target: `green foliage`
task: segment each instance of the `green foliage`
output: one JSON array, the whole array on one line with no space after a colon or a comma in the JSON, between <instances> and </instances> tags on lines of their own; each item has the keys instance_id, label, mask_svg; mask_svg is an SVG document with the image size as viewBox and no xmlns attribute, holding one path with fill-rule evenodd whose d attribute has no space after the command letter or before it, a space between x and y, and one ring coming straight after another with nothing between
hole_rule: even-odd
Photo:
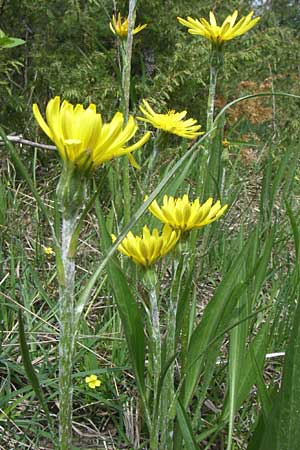
<instances>
[{"instance_id":1,"label":"green foliage","mask_svg":"<svg viewBox=\"0 0 300 450\"><path fill-rule=\"evenodd\" d=\"M109 0L84 2L69 0L51 2L45 10L44 4L29 0L25 0L19 10L16 0L12 0L4 6L2 14L6 24L5 32L9 34L18 28L20 37L26 40L26 45L13 50L10 55L17 65L23 65L23 71L18 73L15 67L11 67L9 88L10 94L6 107L1 109L0 122L14 132L27 128L32 102L36 101L42 106L52 96L59 95L73 102L95 102L107 120L120 103L116 41L108 26L114 7ZM132 70L133 79L131 108L135 110L138 102L144 97L150 97L162 109L175 108L179 110L188 108L190 114L205 124L205 118L208 72L209 43L200 37L190 35L176 20L177 16L206 17L213 2L192 0L186 5L177 0L169 4L165 12L160 0L153 1L145 0L138 5L137 23L148 23L148 27L136 37ZM226 44L225 66L219 77L218 97L227 99L240 96L245 92L240 85L242 81L253 80L254 73L258 81L257 90L261 89L260 84L271 76L274 90L283 90L291 92L296 89L298 42L295 27L298 15L292 20L281 20L283 10L285 17L294 17L293 6L277 7L267 12L262 8L257 12L263 16L256 30ZM222 19L237 6L233 0L217 6L216 15ZM243 1L239 9L239 14L246 14L251 8L250 2ZM122 1L116 6L126 15L127 2ZM292 105L288 120L293 122L296 112ZM26 113L12 115L15 110ZM19 98L17 106L15 98Z\"/></svg>"},{"instance_id":2,"label":"green foliage","mask_svg":"<svg viewBox=\"0 0 300 450\"><path fill-rule=\"evenodd\" d=\"M26 42L21 39L15 38L7 36L0 28L0 49L11 48L21 45L25 43Z\"/></svg>"},{"instance_id":3,"label":"green foliage","mask_svg":"<svg viewBox=\"0 0 300 450\"><path fill-rule=\"evenodd\" d=\"M277 430L280 450L297 448L299 372L298 350L299 308L299 230L299 100L278 96L238 102L224 113L214 142L214 153L209 161L211 173L218 173L218 178L207 183L207 195L222 189L223 199L232 206L221 224L212 224L206 248L204 232L196 246L198 262L182 275L174 291L179 301L176 335L179 352L183 348L187 353L180 359L175 355L164 355L160 383L162 389L170 366L176 359L174 404L178 393L175 439L178 449L227 447L269 450L267 446ZM141 311L145 294L131 265L123 261L120 267L110 258L117 248L110 246L109 231L119 229L121 238L144 217L149 203L155 196L189 191L193 196L199 185L198 154L202 151L205 140L189 146L172 137L162 143L150 169L152 150L151 143L137 155L143 170L131 174L132 220L126 228L118 210L123 201L117 163L112 163L95 175L96 189L91 203L82 211L80 225L73 238L72 257L78 245L76 294L79 300L75 318L79 328L74 369L74 423L103 431L105 445L120 448L147 448L147 432L141 423L145 414L138 402L132 367L137 374L141 390L145 389L144 371L147 352ZM12 145L1 146L0 223L0 335L3 345L0 362L1 393L0 407L1 445L10 448L26 445L39 448L44 439L49 442L46 411L40 411L33 391L40 394L35 373L46 396L50 415L57 416L57 286L55 280L61 268L42 252L46 245L57 246L61 218L54 199L59 165L52 152ZM95 103L106 121L121 105L118 47L108 25L115 6L127 15L128 2L66 0L49 2L23 1L11 0L0 7L0 14L4 28L6 47L0 52L1 88L5 101L1 104L0 123L7 133L17 132L32 140L46 141L44 134L36 130L31 111L32 103L38 102L42 110L51 96L58 95L73 102ZM206 120L210 44L199 36L191 36L176 20L177 16L207 17L211 7L221 20L236 8L237 2L143 0L138 5L137 23L149 24L134 40L131 93L131 111L136 112L140 99L148 97L157 111L184 110L204 124ZM218 77L216 111L238 97L257 92L285 91L297 95L299 91L299 1L274 1L256 7L255 13L263 16L258 26L246 35L226 44L225 64ZM171 272L166 264L160 267L162 324L163 334L169 330L166 315ZM16 329L19 304L23 304L27 327L20 326L22 350L35 388L24 384L26 373L20 364ZM265 353L287 350L281 390L277 394L282 364L280 359L265 363ZM101 390L92 392L85 386L84 376L97 373L102 379ZM99 195L102 201L97 210L100 224L100 245L92 203ZM240 14L247 14L253 2L243 1L238 4ZM189 369L181 380L181 362ZM53 206L56 212L54 231L51 223ZM227 149L221 143L225 136L230 143ZM142 200L154 189L147 204ZM6 40L17 34L19 40ZM107 218L105 225L100 208Z\"/></svg>"}]
</instances>

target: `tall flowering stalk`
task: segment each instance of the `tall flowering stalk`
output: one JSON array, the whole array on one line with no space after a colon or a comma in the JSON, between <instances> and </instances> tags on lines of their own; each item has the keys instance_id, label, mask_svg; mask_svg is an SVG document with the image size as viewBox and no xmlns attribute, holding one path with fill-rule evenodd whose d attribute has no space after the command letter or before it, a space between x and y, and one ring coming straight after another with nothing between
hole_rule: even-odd
<instances>
[{"instance_id":1,"label":"tall flowering stalk","mask_svg":"<svg viewBox=\"0 0 300 450\"><path fill-rule=\"evenodd\" d=\"M57 258L59 289L59 322L60 326L59 349L59 441L61 450L70 450L72 446L72 376L74 349L78 323L75 319L76 301L74 290L75 286L75 260L76 252L72 240L79 221L80 211L87 201L86 187L87 181L93 170L105 162L117 156L127 155L144 144L150 136L146 133L139 141L130 146L126 147L127 142L133 137L137 130L137 126L134 117L129 117L125 127L122 113L117 112L110 123L103 124L101 115L97 113L95 105L91 104L86 109L80 104L74 106L65 101L61 104L59 97L55 97L47 103L46 113L47 123L43 118L37 105L33 105L33 113L39 125L46 134L56 145L63 163L62 171L57 190L57 194L62 216L61 247L56 251Z\"/></svg>"},{"instance_id":2,"label":"tall flowering stalk","mask_svg":"<svg viewBox=\"0 0 300 450\"><path fill-rule=\"evenodd\" d=\"M253 12L250 12L247 16L243 16L237 23L238 10L235 10L232 15L227 16L222 25L218 26L214 13L210 10L209 23L205 18L195 19L188 17L187 19L177 18L179 23L187 27L190 34L204 37L211 42L210 61L210 74L209 89L207 105L207 131L213 130L214 122L214 113L216 89L218 73L223 64L224 43L244 34L252 28L260 19L259 17L252 19ZM204 174L207 168L209 162L211 146L213 134L211 134L202 156L201 173Z\"/></svg>"},{"instance_id":3,"label":"tall flowering stalk","mask_svg":"<svg viewBox=\"0 0 300 450\"><path fill-rule=\"evenodd\" d=\"M201 206L198 198L193 202L189 201L188 196L184 195L181 199L165 196L161 207L156 200L152 202L149 208L150 212L164 224L161 234L156 228L151 232L145 225L141 236L136 236L130 231L118 247L118 250L143 268L143 283L148 295L149 301L144 304L147 316L149 360L148 369L148 383L151 387L151 391L148 396L151 421L148 424L149 430L150 450L164 449L173 450L174 442L174 429L177 403L175 379L175 366L174 361L176 356L178 335L177 322L177 312L180 288L185 268L185 254L182 258L179 253L188 242L184 237L188 231L205 226L215 221L225 212L227 205L222 206L218 200L214 205L211 198ZM164 256L172 250L180 240L179 251L174 252L173 279L169 302L167 306L160 303L158 274L154 266L158 259ZM166 310L167 323L162 322L162 310ZM187 303L181 312L185 315L189 306ZM183 382L185 375L182 371L181 376ZM112 235L113 242L117 236Z\"/></svg>"},{"instance_id":4,"label":"tall flowering stalk","mask_svg":"<svg viewBox=\"0 0 300 450\"><path fill-rule=\"evenodd\" d=\"M163 257L173 249L177 243L180 237L180 232L172 229L169 225L165 224L161 233L156 228L151 232L145 225L141 236L135 236L130 232L118 247L120 252L129 257L143 268L143 283L148 295L149 301L146 307L149 342L149 382L151 389L149 410L151 411L151 421L149 425L150 445L150 450L156 450L160 447L162 437L167 430L163 430L162 425L168 416L168 404L162 402L162 396L160 396L159 384L162 373L162 367L163 355L162 353L163 341L160 319L159 284L157 274L153 266L159 258ZM112 235L113 242L116 238L116 235Z\"/></svg>"},{"instance_id":5,"label":"tall flowering stalk","mask_svg":"<svg viewBox=\"0 0 300 450\"><path fill-rule=\"evenodd\" d=\"M193 311L194 307L191 301L186 300L184 305L181 305L180 316L180 320L178 317L178 310L182 286L189 278L194 267L196 252L187 238L190 231L199 229L208 225L219 219L227 209L227 205L221 206L220 201L214 202L211 197L201 205L199 198L191 202L186 194L182 197L176 198L165 195L160 206L155 199L149 207L150 212L163 223L168 225L173 229L181 233L181 238L178 252L173 264L173 280L170 295L168 314L168 329L166 339L166 352L169 358L176 354L176 343L179 335L181 335L181 352L180 350L181 380L182 385L181 394L182 398L184 394L184 381L187 369L187 357L190 340L190 325L193 320ZM168 406L167 414L164 419L164 424L162 428L166 430L163 442L163 448L170 450L174 448L181 448L181 441L174 423L176 412L176 400L174 380L175 374L174 372L175 368L174 362L171 362L166 375L166 384L162 394L162 402L165 402Z\"/></svg>"},{"instance_id":6,"label":"tall flowering stalk","mask_svg":"<svg viewBox=\"0 0 300 450\"><path fill-rule=\"evenodd\" d=\"M112 31L118 38L121 57L121 69L122 91L122 107L126 123L129 117L130 97L131 71L132 50L133 42L133 35L136 34L142 30L148 25L144 24L134 28L136 15L136 0L129 0L128 18L122 19L120 12L117 17L114 15L110 24L110 28ZM123 198L124 204L124 219L125 223L128 223L130 219L130 198L129 175L129 164L128 159L124 158L122 162L123 184L123 190L124 194Z\"/></svg>"},{"instance_id":7,"label":"tall flowering stalk","mask_svg":"<svg viewBox=\"0 0 300 450\"><path fill-rule=\"evenodd\" d=\"M232 15L227 16L222 25L218 25L214 13L211 11L209 15L209 23L205 18L195 19L187 16L187 19L177 18L180 24L188 28L188 32L193 35L201 36L210 41L211 45L210 56L209 60L210 64L210 73L209 88L207 104L207 131L212 131L216 125L214 119L215 99L218 74L223 65L224 55L224 49L226 42L244 34L252 28L260 19L259 17L252 19L253 12L251 12L237 21L238 12L236 9ZM212 195L216 191L215 184L221 179L218 191L222 193L222 187L225 181L225 169L222 164L222 154L219 148L221 144L214 146L215 138L215 132L211 132L204 147L204 151L199 156L199 162L200 178L199 176L196 190L198 195L202 193L203 199ZM205 230L201 246L201 254L205 253L208 245L210 230ZM191 248L196 249L196 237L191 235ZM202 266L201 262L197 270L201 270Z\"/></svg>"},{"instance_id":8,"label":"tall flowering stalk","mask_svg":"<svg viewBox=\"0 0 300 450\"><path fill-rule=\"evenodd\" d=\"M127 36L126 47L122 49L122 59L123 63L122 70L122 86L124 106L123 107L124 109L125 121L128 117L129 111L130 93L131 71L132 50L133 40L133 34L136 15L136 0L129 0L128 27L128 32ZM128 223L130 219L130 199L129 174L129 164L128 160L124 158L123 161L123 174L124 196L124 219L125 223Z\"/></svg>"}]
</instances>

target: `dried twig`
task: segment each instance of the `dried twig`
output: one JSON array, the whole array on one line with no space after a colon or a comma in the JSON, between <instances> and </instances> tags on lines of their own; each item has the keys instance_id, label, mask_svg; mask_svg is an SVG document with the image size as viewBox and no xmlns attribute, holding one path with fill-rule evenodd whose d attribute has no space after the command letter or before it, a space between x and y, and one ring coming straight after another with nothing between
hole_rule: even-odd
<instances>
[{"instance_id":1,"label":"dried twig","mask_svg":"<svg viewBox=\"0 0 300 450\"><path fill-rule=\"evenodd\" d=\"M49 150L55 150L56 148L54 145L42 144L32 141L25 139L20 135L8 135L7 138L9 141L34 147ZM4 145L4 141L0 139L0 145Z\"/></svg>"}]
</instances>

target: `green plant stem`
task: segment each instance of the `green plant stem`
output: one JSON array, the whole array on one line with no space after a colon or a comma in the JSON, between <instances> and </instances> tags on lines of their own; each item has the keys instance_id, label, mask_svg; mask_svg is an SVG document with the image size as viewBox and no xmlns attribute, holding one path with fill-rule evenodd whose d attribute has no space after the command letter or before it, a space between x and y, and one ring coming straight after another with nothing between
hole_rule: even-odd
<instances>
[{"instance_id":1,"label":"green plant stem","mask_svg":"<svg viewBox=\"0 0 300 450\"><path fill-rule=\"evenodd\" d=\"M213 142L215 131L209 135L204 148L204 153L201 160L201 175L199 178L197 189L197 196L201 196L203 202L207 199L202 197L208 192L208 186L210 183L211 177L215 175L214 173L211 173L209 165L210 160L210 156L213 146ZM214 113L215 101L216 87L218 71L217 65L214 64L213 59L210 64L210 77L209 92L207 106L207 131L213 130L214 125ZM205 254L209 241L210 233L210 229L205 228L202 235L202 241L200 249L200 254L203 255ZM199 270L197 270L196 279L198 278L198 274L202 272L203 266L204 258L200 258ZM196 242L193 243L196 245Z\"/></svg>"},{"instance_id":2,"label":"green plant stem","mask_svg":"<svg viewBox=\"0 0 300 450\"><path fill-rule=\"evenodd\" d=\"M149 178L152 174L155 161L156 161L159 151L160 147L160 143L161 131L157 129L155 138L153 141L153 148L149 158L147 170L145 178L145 188L149 182Z\"/></svg>"},{"instance_id":3,"label":"green plant stem","mask_svg":"<svg viewBox=\"0 0 300 450\"><path fill-rule=\"evenodd\" d=\"M130 220L131 216L131 207L130 209L131 201L131 196L129 178L129 161L127 157L123 157L125 158L122 158L122 163L123 185L123 190L124 212L124 225L128 224ZM118 191L116 196L117 198L120 194Z\"/></svg>"},{"instance_id":4,"label":"green plant stem","mask_svg":"<svg viewBox=\"0 0 300 450\"><path fill-rule=\"evenodd\" d=\"M180 337L180 345L181 349L180 354L180 380L181 388L179 389L181 399L184 399L184 383L186 371L188 365L187 358L191 332L191 324L193 324L194 314L195 290L191 288L190 284L193 278L192 275L195 269L195 250L192 254L190 244L191 239L180 243L181 249L180 248L181 258L180 262L175 274L172 289L172 293L177 299L177 307L180 318L177 316L177 342ZM173 446L174 450L181 450L183 445L182 440L182 436L177 422L175 422L174 427ZM184 301L184 307L181 309L178 303ZM172 401L176 409L176 403L174 401L175 391ZM193 240L197 239L195 231L193 234ZM192 291L192 299L190 293L191 289ZM184 292L187 288L188 291Z\"/></svg>"},{"instance_id":5,"label":"green plant stem","mask_svg":"<svg viewBox=\"0 0 300 450\"><path fill-rule=\"evenodd\" d=\"M213 128L214 122L214 111L215 101L216 87L218 71L217 67L212 63L210 65L210 77L209 90L207 108L207 131L211 130Z\"/></svg>"},{"instance_id":6,"label":"green plant stem","mask_svg":"<svg viewBox=\"0 0 300 450\"><path fill-rule=\"evenodd\" d=\"M130 93L131 75L132 46L133 44L133 31L135 23L136 9L136 0L129 0L128 23L128 32L127 36L126 45L121 42L122 60L122 84L123 98L123 102L125 121L127 122L129 114Z\"/></svg>"},{"instance_id":7,"label":"green plant stem","mask_svg":"<svg viewBox=\"0 0 300 450\"><path fill-rule=\"evenodd\" d=\"M149 291L149 301L150 299L149 309L151 329L152 349L152 359L153 381L153 405L157 404L158 387L161 370L161 341L160 326L159 311L157 293L156 287L153 283ZM152 424L150 432L150 450L157 450L159 447L159 432L160 416L161 412L159 407L157 416L156 413L155 408L153 408L154 415L152 418Z\"/></svg>"},{"instance_id":8,"label":"green plant stem","mask_svg":"<svg viewBox=\"0 0 300 450\"><path fill-rule=\"evenodd\" d=\"M212 144L214 135L214 130L207 137L203 151L199 156L200 162L200 175L198 178L196 189L196 196L201 198L204 202L203 194L207 191L206 187L209 181L210 174L208 172L210 156L210 152L212 148ZM207 132L211 131L214 127L214 117L215 99L218 69L217 65L214 61L214 51L212 48L210 67L210 74L209 91L207 105ZM196 250L196 246L197 242L196 235L192 234L190 242L191 253L193 254ZM205 229L201 247L201 253L204 253L207 246L208 236ZM201 258L200 269L202 271L203 260Z\"/></svg>"},{"instance_id":9,"label":"green plant stem","mask_svg":"<svg viewBox=\"0 0 300 450\"><path fill-rule=\"evenodd\" d=\"M135 11L136 4L136 0L129 0L128 25L128 31L126 43L120 40L120 45L122 64L122 88L123 108L125 123L127 123L129 116L130 95L131 75L132 46L133 44L133 31L135 22L136 10ZM130 201L131 197L129 181L129 161L127 157L123 157L122 160L123 186L124 212L124 223L127 224L130 220Z\"/></svg>"},{"instance_id":10,"label":"green plant stem","mask_svg":"<svg viewBox=\"0 0 300 450\"><path fill-rule=\"evenodd\" d=\"M164 383L162 390L162 399L165 404L162 413L163 413L164 425L162 428L162 448L169 450L173 450L174 438L174 423L176 412L176 402L174 402L175 392L174 381L175 360L170 365ZM167 319L166 351L167 356L166 360L174 355L176 351L176 322L177 314L178 298L180 291L182 279L185 270L184 263L184 256L182 256L181 260L174 260L173 280L173 284L169 300L169 305Z\"/></svg>"},{"instance_id":11,"label":"green plant stem","mask_svg":"<svg viewBox=\"0 0 300 450\"><path fill-rule=\"evenodd\" d=\"M71 217L63 218L62 225L62 239L61 244L63 271L64 271L64 279L60 286L59 313L60 327L59 350L59 432L60 450L70 450L72 447L72 378L73 358L75 337L74 322L74 292L75 270L75 259L68 256L71 239L76 225L76 215L72 215Z\"/></svg>"},{"instance_id":12,"label":"green plant stem","mask_svg":"<svg viewBox=\"0 0 300 450\"><path fill-rule=\"evenodd\" d=\"M205 186L210 175L207 173L210 157L210 153L212 145L213 137L214 133L211 133L208 137L205 144L203 151L200 155L200 177L198 177L197 189L196 194L198 196L202 195L202 191L204 192L206 191ZM210 65L210 77L208 98L207 105L207 131L213 130L214 125L214 117L215 99L218 70L217 66L212 61Z\"/></svg>"}]
</instances>

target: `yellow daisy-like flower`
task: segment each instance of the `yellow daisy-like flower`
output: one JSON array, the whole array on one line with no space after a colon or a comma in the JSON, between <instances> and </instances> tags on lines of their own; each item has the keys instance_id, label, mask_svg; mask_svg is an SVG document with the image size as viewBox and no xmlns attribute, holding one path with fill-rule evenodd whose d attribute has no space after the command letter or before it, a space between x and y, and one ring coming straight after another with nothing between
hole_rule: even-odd
<instances>
[{"instance_id":1,"label":"yellow daisy-like flower","mask_svg":"<svg viewBox=\"0 0 300 450\"><path fill-rule=\"evenodd\" d=\"M168 225L164 226L161 235L156 228L151 233L146 224L143 228L142 236L134 236L132 232L129 232L122 242L118 247L118 250L125 255L129 257L136 263L146 267L153 265L159 258L171 251L178 241L180 236L180 232L174 230ZM116 236L112 234L113 243L116 239Z\"/></svg>"},{"instance_id":2,"label":"yellow daisy-like flower","mask_svg":"<svg viewBox=\"0 0 300 450\"><path fill-rule=\"evenodd\" d=\"M94 389L97 387L99 387L101 384L101 382L96 375L93 374L85 378L85 382L88 384L89 388Z\"/></svg>"},{"instance_id":3,"label":"yellow daisy-like flower","mask_svg":"<svg viewBox=\"0 0 300 450\"><path fill-rule=\"evenodd\" d=\"M213 206L213 199L209 198L206 202L201 205L198 197L195 201L190 202L186 194L181 198L173 198L175 197L165 195L163 199L163 205L160 207L155 199L149 207L150 212L162 222L169 225L172 229L184 232L193 229L202 227L213 222L223 215L229 205L221 206L220 201L217 201Z\"/></svg>"},{"instance_id":4,"label":"yellow daisy-like flower","mask_svg":"<svg viewBox=\"0 0 300 450\"><path fill-rule=\"evenodd\" d=\"M119 156L126 155L130 158L130 162L136 167L139 167L130 153L142 146L150 138L150 132L146 133L141 139L134 144L128 147L125 146L129 140L133 138L138 128L136 121L131 115L126 125L124 127L124 118L122 112L117 112L109 123L102 123L102 119L101 114L97 113L95 104L90 104L86 109L80 104L74 106L65 100L60 105L60 97L57 96L48 102L46 109L46 115L47 123L43 118L36 103L33 106L33 113L37 122L45 133L55 144L63 161L69 161L75 164L81 169L85 170L89 169L93 169L105 162Z\"/></svg>"},{"instance_id":5,"label":"yellow daisy-like flower","mask_svg":"<svg viewBox=\"0 0 300 450\"><path fill-rule=\"evenodd\" d=\"M53 255L55 255L55 253L53 249L51 248L53 247L44 247L44 254L49 257Z\"/></svg>"},{"instance_id":6,"label":"yellow daisy-like flower","mask_svg":"<svg viewBox=\"0 0 300 450\"><path fill-rule=\"evenodd\" d=\"M217 45L220 45L226 41L236 38L236 37L244 34L252 28L260 19L259 17L252 19L253 11L246 16L244 16L236 23L238 12L236 9L231 16L230 15L226 18L221 26L218 26L213 11L210 12L210 23L204 18L200 18L200 20L187 17L187 20L177 17L178 21L183 25L187 27L190 34L199 35L203 36Z\"/></svg>"},{"instance_id":7,"label":"yellow daisy-like flower","mask_svg":"<svg viewBox=\"0 0 300 450\"><path fill-rule=\"evenodd\" d=\"M171 109L167 114L161 114L155 113L146 100L144 98L143 103L144 106L139 106L139 108L145 117L138 116L137 118L142 121L147 122L151 124L156 128L160 129L166 132L170 133L189 139L193 139L198 136L205 133L198 131L201 127L195 119L191 119L183 120L187 113L187 111L183 111L178 113Z\"/></svg>"},{"instance_id":8,"label":"yellow daisy-like flower","mask_svg":"<svg viewBox=\"0 0 300 450\"><path fill-rule=\"evenodd\" d=\"M114 15L112 16L112 20L109 25L112 32L117 35L122 39L123 39L127 38L128 32L128 18L126 18L122 19L120 12L117 17ZM142 25L138 25L133 31L133 35L137 34L138 33L142 30L147 27L147 23Z\"/></svg>"},{"instance_id":9,"label":"yellow daisy-like flower","mask_svg":"<svg viewBox=\"0 0 300 450\"><path fill-rule=\"evenodd\" d=\"M224 148L228 148L230 146L230 142L225 138L226 139L222 140L222 145Z\"/></svg>"}]
</instances>

